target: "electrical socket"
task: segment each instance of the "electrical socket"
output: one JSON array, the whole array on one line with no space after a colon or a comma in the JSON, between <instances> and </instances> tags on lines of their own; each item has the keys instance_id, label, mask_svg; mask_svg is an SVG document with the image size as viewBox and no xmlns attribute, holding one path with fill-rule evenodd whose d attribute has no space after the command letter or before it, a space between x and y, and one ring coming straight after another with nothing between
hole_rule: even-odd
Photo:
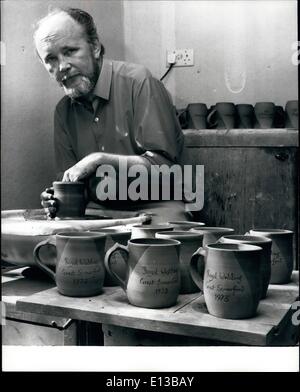
<instances>
[{"instance_id":1,"label":"electrical socket","mask_svg":"<svg viewBox=\"0 0 300 392\"><path fill-rule=\"evenodd\" d=\"M180 67L193 66L194 62L193 49L174 49L176 50L167 51L167 66L171 65L170 64L170 59L174 58L174 54L176 63L175 61L174 67Z\"/></svg>"}]
</instances>

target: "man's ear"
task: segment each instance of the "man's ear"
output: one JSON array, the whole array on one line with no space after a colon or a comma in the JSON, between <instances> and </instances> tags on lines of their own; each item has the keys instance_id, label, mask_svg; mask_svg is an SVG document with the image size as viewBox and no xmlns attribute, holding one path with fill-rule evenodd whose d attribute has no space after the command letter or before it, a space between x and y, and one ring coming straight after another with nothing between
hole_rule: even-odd
<instances>
[{"instance_id":1,"label":"man's ear","mask_svg":"<svg viewBox=\"0 0 300 392\"><path fill-rule=\"evenodd\" d=\"M92 46L92 48L94 56L97 60L100 58L101 50L101 45L99 41L100 40L93 40L95 41L91 44Z\"/></svg>"}]
</instances>

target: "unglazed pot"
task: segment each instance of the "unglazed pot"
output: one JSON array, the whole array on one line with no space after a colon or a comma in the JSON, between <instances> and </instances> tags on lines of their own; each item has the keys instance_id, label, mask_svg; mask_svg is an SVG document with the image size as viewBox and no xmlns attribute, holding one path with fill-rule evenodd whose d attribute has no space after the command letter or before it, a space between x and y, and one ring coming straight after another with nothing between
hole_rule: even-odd
<instances>
[{"instance_id":1,"label":"unglazed pot","mask_svg":"<svg viewBox=\"0 0 300 392\"><path fill-rule=\"evenodd\" d=\"M299 104L297 100L287 101L285 108L286 118L286 128L293 128L298 129L298 108Z\"/></svg>"},{"instance_id":2,"label":"unglazed pot","mask_svg":"<svg viewBox=\"0 0 300 392\"><path fill-rule=\"evenodd\" d=\"M198 292L199 290L198 286L194 282L191 277L189 269L191 258L194 253L198 248L202 246L203 235L199 233L186 231L169 231L156 233L156 238L167 238L174 239L180 241L180 292L182 294L186 294Z\"/></svg>"},{"instance_id":3,"label":"unglazed pot","mask_svg":"<svg viewBox=\"0 0 300 392\"><path fill-rule=\"evenodd\" d=\"M275 117L275 104L272 102L257 102L254 107L255 118L255 122L254 127L256 128L260 128L264 129L273 128Z\"/></svg>"},{"instance_id":4,"label":"unglazed pot","mask_svg":"<svg viewBox=\"0 0 300 392\"><path fill-rule=\"evenodd\" d=\"M58 291L62 294L68 296L77 297L92 296L101 293L103 285L105 272L104 263L104 249L106 237L105 234L94 233L90 232L63 232L50 237L45 241L43 241L36 246L33 252L35 260L38 266L51 277L56 283ZM55 274L51 269L44 265L40 257L40 249L50 245L56 248L57 255L55 265L57 266Z\"/></svg>"},{"instance_id":5,"label":"unglazed pot","mask_svg":"<svg viewBox=\"0 0 300 392\"><path fill-rule=\"evenodd\" d=\"M260 269L262 248L253 245L241 244L218 243L207 245L206 248L199 248L195 255L191 259L190 269L193 280L203 292L208 311L211 315L222 318L231 319L240 319L249 318L255 316L261 295L260 278ZM199 273L198 261L203 265Z\"/></svg>"},{"instance_id":6,"label":"unglazed pot","mask_svg":"<svg viewBox=\"0 0 300 392\"><path fill-rule=\"evenodd\" d=\"M220 102L215 105L214 109L210 112L207 118L207 121L210 127L215 127L218 129L230 129L235 128L235 122L236 110L235 105L231 102Z\"/></svg>"},{"instance_id":7,"label":"unglazed pot","mask_svg":"<svg viewBox=\"0 0 300 392\"><path fill-rule=\"evenodd\" d=\"M95 231L94 230L91 232L96 232L104 234L106 236L105 247L105 254L116 242L123 245L127 245L128 241L131 237L131 230L126 230L115 228L105 228L103 229L99 229ZM123 254L120 252L115 252L111 259L111 268L124 280L126 276L126 264L124 260ZM115 277L111 276L106 269L104 282L104 286L117 286L118 282Z\"/></svg>"},{"instance_id":8,"label":"unglazed pot","mask_svg":"<svg viewBox=\"0 0 300 392\"><path fill-rule=\"evenodd\" d=\"M250 244L258 246L262 248L261 273L261 299L266 297L271 275L271 252L272 240L269 238L261 236L239 235L229 235L220 237L219 242L224 243L239 243Z\"/></svg>"},{"instance_id":9,"label":"unglazed pot","mask_svg":"<svg viewBox=\"0 0 300 392\"><path fill-rule=\"evenodd\" d=\"M199 232L197 233L203 234L203 247L204 247L209 244L216 243L219 239L220 238L225 235L229 235L234 233L234 229L233 228L215 227L195 227L190 229L190 231L195 232Z\"/></svg>"},{"instance_id":10,"label":"unglazed pot","mask_svg":"<svg viewBox=\"0 0 300 392\"><path fill-rule=\"evenodd\" d=\"M173 230L173 226L167 223L168 224L137 224L132 226L131 233L131 239L142 238L155 238L155 234L158 232L162 231Z\"/></svg>"},{"instance_id":11,"label":"unglazed pot","mask_svg":"<svg viewBox=\"0 0 300 392\"><path fill-rule=\"evenodd\" d=\"M281 229L253 229L249 231L249 235L258 236L262 236L270 238L272 240L271 255L271 273L270 284L285 284L290 282L293 269L293 231Z\"/></svg>"},{"instance_id":12,"label":"unglazed pot","mask_svg":"<svg viewBox=\"0 0 300 392\"><path fill-rule=\"evenodd\" d=\"M85 214L86 203L85 194L85 184L82 182L69 182L55 181L53 183L54 193L54 197L57 202L57 209L56 216L61 218L76 217L83 217Z\"/></svg>"},{"instance_id":13,"label":"unglazed pot","mask_svg":"<svg viewBox=\"0 0 300 392\"><path fill-rule=\"evenodd\" d=\"M120 285L127 295L129 302L133 305L148 308L159 308L170 307L176 303L180 289L180 264L179 260L180 242L172 239L139 238L128 240L128 247L117 243L105 254L105 264L106 268L113 277L116 278ZM126 278L123 279L115 273L111 266L113 253L120 252L124 252L124 257L127 265Z\"/></svg>"}]
</instances>

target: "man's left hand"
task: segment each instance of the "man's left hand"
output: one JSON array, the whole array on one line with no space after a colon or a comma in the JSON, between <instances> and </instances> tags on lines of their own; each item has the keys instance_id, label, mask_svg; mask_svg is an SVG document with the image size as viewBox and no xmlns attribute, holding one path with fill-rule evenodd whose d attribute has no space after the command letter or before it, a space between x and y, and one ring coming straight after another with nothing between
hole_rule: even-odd
<instances>
[{"instance_id":1,"label":"man's left hand","mask_svg":"<svg viewBox=\"0 0 300 392\"><path fill-rule=\"evenodd\" d=\"M100 153L94 153L87 156L81 160L73 166L64 172L63 178L62 181L71 182L79 181L84 179L88 177L94 173L100 163Z\"/></svg>"}]
</instances>

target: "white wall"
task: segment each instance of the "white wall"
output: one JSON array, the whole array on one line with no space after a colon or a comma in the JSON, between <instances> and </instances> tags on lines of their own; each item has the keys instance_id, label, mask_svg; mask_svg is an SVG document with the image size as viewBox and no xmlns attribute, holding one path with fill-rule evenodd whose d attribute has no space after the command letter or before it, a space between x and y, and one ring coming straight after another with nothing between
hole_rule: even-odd
<instances>
[{"instance_id":1,"label":"white wall","mask_svg":"<svg viewBox=\"0 0 300 392\"><path fill-rule=\"evenodd\" d=\"M292 45L297 39L297 1L239 1L128 1L124 1L125 47L126 60L146 64L156 77L160 77L166 71L166 50L177 48L194 48L194 67L174 68L164 81L173 97L177 107L182 108L191 102L204 102L210 105L220 101L231 101L237 103L253 103L267 100L283 106L287 100L297 99L297 67L290 62L293 53Z\"/></svg>"}]
</instances>

